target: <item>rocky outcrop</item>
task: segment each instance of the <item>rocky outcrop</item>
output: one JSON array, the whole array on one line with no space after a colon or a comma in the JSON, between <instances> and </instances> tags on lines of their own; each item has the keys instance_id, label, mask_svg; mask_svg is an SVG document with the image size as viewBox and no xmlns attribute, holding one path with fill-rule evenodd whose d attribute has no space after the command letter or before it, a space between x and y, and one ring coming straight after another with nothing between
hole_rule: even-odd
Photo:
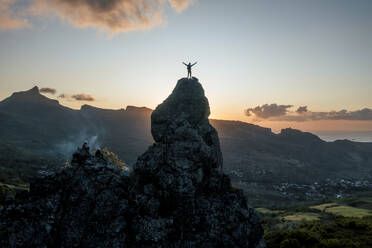
<instances>
[{"instance_id":1,"label":"rocky outcrop","mask_svg":"<svg viewBox=\"0 0 372 248\"><path fill-rule=\"evenodd\" d=\"M108 164L103 160L92 156L81 149L76 153L70 166L65 167L54 173L43 173L30 184L30 193L22 195L17 195L16 200L3 208L0 212L0 247L121 247L128 241L128 221L125 217L130 215L128 203L129 195L128 185L129 179L128 174L123 170L115 166Z\"/></svg>"},{"instance_id":2,"label":"rocky outcrop","mask_svg":"<svg viewBox=\"0 0 372 248\"><path fill-rule=\"evenodd\" d=\"M142 238L139 245L143 245L145 241L153 243L155 248L162 244L190 247L256 247L263 235L257 214L253 209L247 207L246 200L241 191L232 188L228 177L221 173L222 159L217 132L209 123L208 118L210 111L208 101L198 79L180 79L171 95L161 104L156 108L151 117L151 131L156 143L141 156L135 166L133 176L138 189L136 193L139 198L139 205L143 205L144 211L133 224L138 230ZM159 220L155 230L153 225L145 220ZM154 202L153 207L148 203Z\"/></svg>"},{"instance_id":3,"label":"rocky outcrop","mask_svg":"<svg viewBox=\"0 0 372 248\"><path fill-rule=\"evenodd\" d=\"M155 142L138 160L130 174L108 163L102 158L92 156L86 149L80 149L73 157L71 165L51 174L45 174L31 184L30 193L19 196L16 201L4 206L0 213L0 246L8 247L250 247L265 247L259 216L255 210L247 206L247 201L241 190L232 188L229 177L221 172L223 162L217 133L207 120L210 113L208 101L200 84L196 78L188 79L180 79L170 96L152 112L151 129Z\"/></svg>"}]
</instances>

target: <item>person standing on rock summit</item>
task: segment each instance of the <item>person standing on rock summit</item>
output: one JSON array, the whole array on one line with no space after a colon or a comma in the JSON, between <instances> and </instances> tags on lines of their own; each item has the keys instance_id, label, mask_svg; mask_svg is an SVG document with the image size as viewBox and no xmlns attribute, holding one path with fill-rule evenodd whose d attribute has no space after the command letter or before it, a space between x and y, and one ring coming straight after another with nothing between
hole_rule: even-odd
<instances>
[{"instance_id":1,"label":"person standing on rock summit","mask_svg":"<svg viewBox=\"0 0 372 248\"><path fill-rule=\"evenodd\" d=\"M188 73L187 77L190 78L192 77L192 73L191 70L192 66L196 65L198 63L196 62L193 64L190 63L190 62L187 64L183 62L183 63L187 68Z\"/></svg>"}]
</instances>

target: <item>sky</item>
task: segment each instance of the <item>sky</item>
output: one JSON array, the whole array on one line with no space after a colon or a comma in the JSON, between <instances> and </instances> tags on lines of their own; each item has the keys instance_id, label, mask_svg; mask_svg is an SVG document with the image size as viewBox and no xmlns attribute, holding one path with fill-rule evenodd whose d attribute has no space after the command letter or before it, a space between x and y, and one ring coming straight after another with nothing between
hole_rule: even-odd
<instances>
[{"instance_id":1,"label":"sky","mask_svg":"<svg viewBox=\"0 0 372 248\"><path fill-rule=\"evenodd\" d=\"M44 89L44 95L59 100L62 105L74 108L87 104L103 108L123 109L128 105L145 106L153 109L169 95L179 78L186 76L186 69L182 62L199 62L193 68L193 74L202 83L211 106L211 118L244 121L271 128L275 131L288 127L314 132L327 139L346 138L364 141L372 141L372 1L367 0L141 0L0 0L0 100L14 92L26 90L36 85Z\"/></svg>"}]
</instances>

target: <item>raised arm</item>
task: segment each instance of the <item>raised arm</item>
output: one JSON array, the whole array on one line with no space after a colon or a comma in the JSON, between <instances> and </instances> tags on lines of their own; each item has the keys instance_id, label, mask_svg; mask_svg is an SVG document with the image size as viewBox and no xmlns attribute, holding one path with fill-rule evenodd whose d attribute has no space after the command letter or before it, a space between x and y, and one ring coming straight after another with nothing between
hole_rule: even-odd
<instances>
[{"instance_id":1,"label":"raised arm","mask_svg":"<svg viewBox=\"0 0 372 248\"><path fill-rule=\"evenodd\" d=\"M187 65L187 64L183 62L182 62L186 67Z\"/></svg>"},{"instance_id":2,"label":"raised arm","mask_svg":"<svg viewBox=\"0 0 372 248\"><path fill-rule=\"evenodd\" d=\"M195 63L190 66L193 66L197 64L197 63L196 61Z\"/></svg>"}]
</instances>

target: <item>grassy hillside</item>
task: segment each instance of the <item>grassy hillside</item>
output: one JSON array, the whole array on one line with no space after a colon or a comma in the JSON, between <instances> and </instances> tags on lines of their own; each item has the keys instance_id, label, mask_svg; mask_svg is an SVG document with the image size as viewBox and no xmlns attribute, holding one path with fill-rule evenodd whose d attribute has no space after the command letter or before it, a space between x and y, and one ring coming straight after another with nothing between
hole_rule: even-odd
<instances>
[{"instance_id":1,"label":"grassy hillside","mask_svg":"<svg viewBox=\"0 0 372 248\"><path fill-rule=\"evenodd\" d=\"M257 209L262 213L265 232L265 238L267 242L268 248L295 248L299 247L324 248L363 248L372 247L372 196L372 192L369 192L364 195L343 199L332 199L326 203L308 206L304 205L280 210L272 210L265 208Z\"/></svg>"}]
</instances>

